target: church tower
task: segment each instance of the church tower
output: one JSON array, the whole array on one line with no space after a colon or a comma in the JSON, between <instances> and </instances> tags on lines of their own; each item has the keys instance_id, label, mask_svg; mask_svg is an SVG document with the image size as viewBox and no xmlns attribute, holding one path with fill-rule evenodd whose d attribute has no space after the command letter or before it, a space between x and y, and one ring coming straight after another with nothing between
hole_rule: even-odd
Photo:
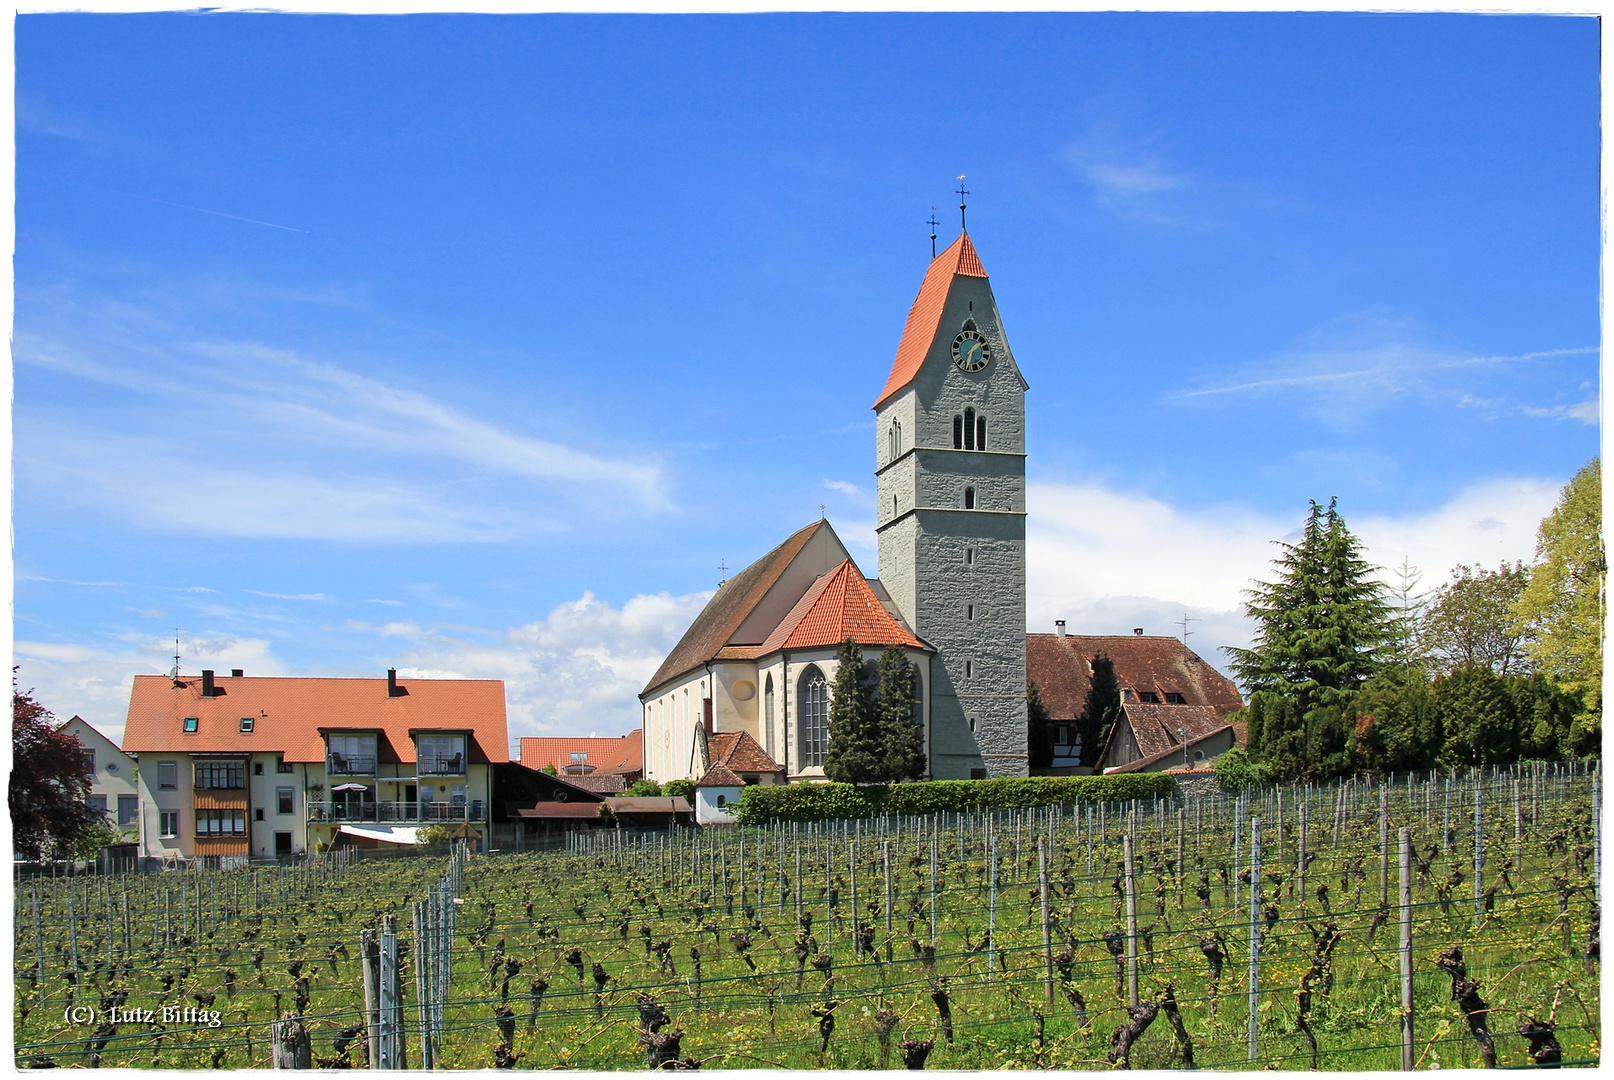
<instances>
[{"instance_id":1,"label":"church tower","mask_svg":"<svg viewBox=\"0 0 1614 1080\"><path fill-rule=\"evenodd\" d=\"M1025 491L1024 394L1027 388L1008 347L988 277L966 232L930 264L910 312L889 379L876 402L878 578L914 632L938 652L931 666L929 756L932 779L958 779L1027 775Z\"/></svg>"}]
</instances>

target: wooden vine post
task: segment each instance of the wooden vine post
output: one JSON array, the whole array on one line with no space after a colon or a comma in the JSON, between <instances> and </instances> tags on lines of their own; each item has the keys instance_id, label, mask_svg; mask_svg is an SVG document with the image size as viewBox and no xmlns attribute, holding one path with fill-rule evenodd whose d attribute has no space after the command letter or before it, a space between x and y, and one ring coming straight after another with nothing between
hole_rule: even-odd
<instances>
[{"instance_id":1,"label":"wooden vine post","mask_svg":"<svg viewBox=\"0 0 1614 1080\"><path fill-rule=\"evenodd\" d=\"M1249 917L1248 1021L1248 1060L1253 1063L1257 1057L1258 1009L1259 1002L1258 959L1260 939L1259 922L1260 910L1261 818L1254 818L1251 822L1250 853L1251 883Z\"/></svg>"},{"instance_id":2,"label":"wooden vine post","mask_svg":"<svg viewBox=\"0 0 1614 1080\"><path fill-rule=\"evenodd\" d=\"M1137 921L1133 837L1130 827L1123 836L1124 877L1127 929L1127 946L1128 998L1131 1009L1139 1008L1140 1000L1138 964L1138 930ZM1045 940L1048 933L1045 925Z\"/></svg>"},{"instance_id":3,"label":"wooden vine post","mask_svg":"<svg viewBox=\"0 0 1614 1080\"><path fill-rule=\"evenodd\" d=\"M1411 905L1411 829L1402 827L1399 837L1400 846L1399 857L1400 881L1399 891L1400 911L1400 945L1399 949L1402 1007L1401 1066L1404 1071L1412 1071L1414 1067L1413 1026L1412 912Z\"/></svg>"},{"instance_id":4,"label":"wooden vine post","mask_svg":"<svg viewBox=\"0 0 1614 1080\"><path fill-rule=\"evenodd\" d=\"M1044 956L1046 1001L1051 1006L1054 1000L1053 959L1051 944L1051 928L1050 924L1046 848L1040 835L1037 843L1043 948Z\"/></svg>"}]
</instances>

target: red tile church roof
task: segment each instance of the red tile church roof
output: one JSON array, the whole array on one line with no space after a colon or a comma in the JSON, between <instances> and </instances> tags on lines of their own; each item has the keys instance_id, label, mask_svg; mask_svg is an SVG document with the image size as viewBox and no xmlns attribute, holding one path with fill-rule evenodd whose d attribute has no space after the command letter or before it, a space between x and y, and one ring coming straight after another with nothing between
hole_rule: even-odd
<instances>
[{"instance_id":1,"label":"red tile church roof","mask_svg":"<svg viewBox=\"0 0 1614 1080\"><path fill-rule=\"evenodd\" d=\"M957 240L933 260L926 274L916 299L911 307L889 378L873 408L877 409L889 398L907 386L917 374L933 343L955 275L988 277L967 234L962 234Z\"/></svg>"},{"instance_id":2,"label":"red tile church roof","mask_svg":"<svg viewBox=\"0 0 1614 1080\"><path fill-rule=\"evenodd\" d=\"M850 637L865 646L903 645L913 648L925 648L922 642L900 625L879 601L854 563L847 559L834 570L819 577L758 650L758 656L781 650L836 646Z\"/></svg>"}]
</instances>

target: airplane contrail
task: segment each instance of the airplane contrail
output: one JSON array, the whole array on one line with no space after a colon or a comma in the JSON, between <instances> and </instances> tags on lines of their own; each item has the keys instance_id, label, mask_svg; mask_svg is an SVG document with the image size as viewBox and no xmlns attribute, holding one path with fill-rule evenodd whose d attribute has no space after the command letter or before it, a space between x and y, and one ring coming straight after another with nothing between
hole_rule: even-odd
<instances>
[{"instance_id":1,"label":"airplane contrail","mask_svg":"<svg viewBox=\"0 0 1614 1080\"><path fill-rule=\"evenodd\" d=\"M307 230L291 227L217 211L140 196L135 196L143 200L168 206L221 217L233 220L260 225L272 228L306 234Z\"/></svg>"}]
</instances>

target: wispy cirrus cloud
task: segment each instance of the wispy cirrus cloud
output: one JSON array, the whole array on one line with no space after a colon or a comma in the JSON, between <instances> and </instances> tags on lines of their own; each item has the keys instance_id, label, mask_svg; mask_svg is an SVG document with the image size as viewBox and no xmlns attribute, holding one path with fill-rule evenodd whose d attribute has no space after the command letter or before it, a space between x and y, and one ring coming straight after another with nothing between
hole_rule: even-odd
<instances>
[{"instance_id":1,"label":"wispy cirrus cloud","mask_svg":"<svg viewBox=\"0 0 1614 1080\"><path fill-rule=\"evenodd\" d=\"M627 512L663 513L672 509L662 464L654 454L589 451L475 415L424 389L400 386L356 371L318 350L293 348L212 332L202 314L188 320L184 299L166 297L148 304L84 297L66 287L29 294L13 351L19 366L91 393L40 395L18 417L17 460L23 497L100 506L144 528L222 536L316 539L356 543L486 542L573 527L579 522ZM230 302L205 295L188 299L200 310ZM266 304L298 302L298 298L270 297ZM305 301L328 304L331 298L315 294Z\"/></svg>"},{"instance_id":2,"label":"wispy cirrus cloud","mask_svg":"<svg viewBox=\"0 0 1614 1080\"><path fill-rule=\"evenodd\" d=\"M1112 212L1161 225L1179 224L1184 219L1181 205L1173 196L1192 186L1188 171L1171 163L1168 142L1165 135L1127 136L1112 122L1100 122L1064 148L1060 157L1091 193L1096 203Z\"/></svg>"},{"instance_id":3,"label":"wispy cirrus cloud","mask_svg":"<svg viewBox=\"0 0 1614 1080\"><path fill-rule=\"evenodd\" d=\"M1560 372L1578 367L1600 351L1596 346L1558 348L1508 355L1475 353L1432 340L1414 320L1377 308L1341 317L1320 327L1277 355L1201 376L1195 383L1167 395L1169 402L1212 409L1257 400L1282 400L1309 409L1318 420L1333 428L1350 427L1369 416L1407 402L1440 404L1498 415L1519 415L1597 424L1600 410L1595 395L1581 401L1540 404L1540 396L1565 383ZM1590 383L1581 381L1580 392L1591 392ZM1539 378L1550 370L1552 380Z\"/></svg>"}]
</instances>

